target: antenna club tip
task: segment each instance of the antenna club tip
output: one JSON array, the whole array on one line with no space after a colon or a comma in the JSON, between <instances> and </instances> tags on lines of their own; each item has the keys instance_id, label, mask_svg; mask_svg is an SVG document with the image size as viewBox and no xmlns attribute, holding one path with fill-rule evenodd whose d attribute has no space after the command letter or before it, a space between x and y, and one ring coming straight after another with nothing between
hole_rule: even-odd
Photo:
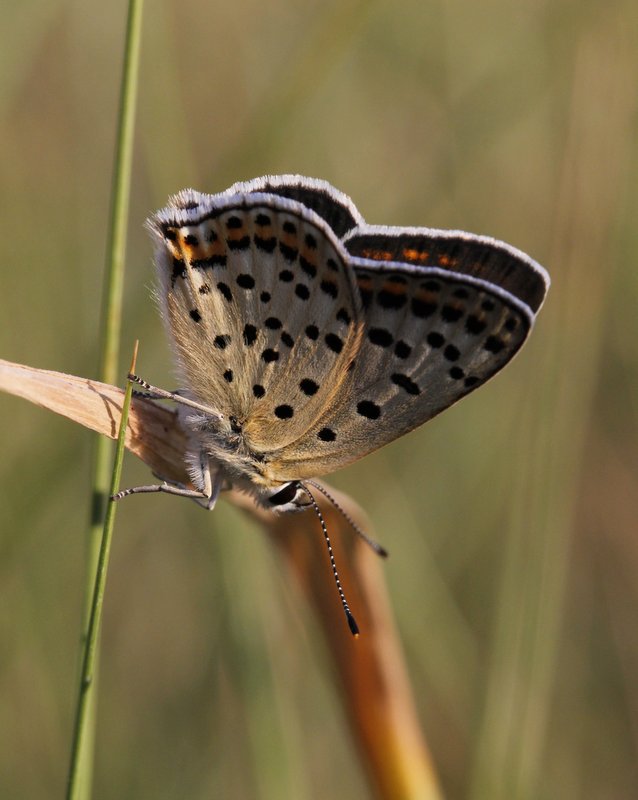
<instances>
[{"instance_id":1,"label":"antenna club tip","mask_svg":"<svg viewBox=\"0 0 638 800\"><path fill-rule=\"evenodd\" d=\"M389 557L389 553L384 547L380 546L379 547L377 551L377 552L379 556L385 559Z\"/></svg>"},{"instance_id":2,"label":"antenna club tip","mask_svg":"<svg viewBox=\"0 0 638 800\"><path fill-rule=\"evenodd\" d=\"M355 619L353 615L349 611L347 614L347 619L348 625L353 636L353 637L358 638L360 633L359 628Z\"/></svg>"}]
</instances>

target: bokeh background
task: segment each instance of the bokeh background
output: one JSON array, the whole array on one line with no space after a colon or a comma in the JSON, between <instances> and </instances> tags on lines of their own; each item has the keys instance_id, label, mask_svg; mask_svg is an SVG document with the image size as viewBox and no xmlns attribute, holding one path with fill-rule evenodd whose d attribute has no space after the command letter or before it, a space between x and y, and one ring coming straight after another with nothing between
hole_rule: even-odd
<instances>
[{"instance_id":1,"label":"bokeh background","mask_svg":"<svg viewBox=\"0 0 638 800\"><path fill-rule=\"evenodd\" d=\"M461 228L502 238L528 252L550 270L554 284L531 340L513 364L485 387L420 430L334 476L331 482L361 501L391 554L385 572L424 728L447 798L624 798L638 795L638 326L637 25L633 0L437 2L242 0L146 0L127 264L122 376L135 338L140 338L139 372L160 386L173 386L167 345L151 299L151 251L142 221L185 185L211 192L264 173L296 172L326 178L348 194L371 223ZM364 798L370 793L349 735L315 619L264 537L235 509L222 501L213 515L168 497L140 497L120 508L107 593L101 667L95 798ZM0 37L1 186L0 357L34 366L95 377L100 301L126 7L123 2L30 0L6 5ZM67 769L81 619L92 434L10 396L0 396L0 796L19 799L61 797ZM146 469L128 457L124 484L146 482Z\"/></svg>"}]
</instances>

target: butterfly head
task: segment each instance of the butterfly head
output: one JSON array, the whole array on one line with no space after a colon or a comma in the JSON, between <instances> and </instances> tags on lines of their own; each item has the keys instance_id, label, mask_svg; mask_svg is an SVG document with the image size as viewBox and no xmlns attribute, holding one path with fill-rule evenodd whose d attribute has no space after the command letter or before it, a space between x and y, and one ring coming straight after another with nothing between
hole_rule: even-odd
<instances>
[{"instance_id":1,"label":"butterfly head","mask_svg":"<svg viewBox=\"0 0 638 800\"><path fill-rule=\"evenodd\" d=\"M311 502L307 492L299 481L291 481L272 488L265 491L261 498L266 506L279 513L303 510L309 506Z\"/></svg>"}]
</instances>

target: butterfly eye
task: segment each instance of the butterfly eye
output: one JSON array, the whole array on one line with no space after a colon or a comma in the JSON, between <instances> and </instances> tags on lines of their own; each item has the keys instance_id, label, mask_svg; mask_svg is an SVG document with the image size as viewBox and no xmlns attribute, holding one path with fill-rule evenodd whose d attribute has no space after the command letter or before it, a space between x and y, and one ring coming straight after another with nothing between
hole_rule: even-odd
<instances>
[{"instance_id":1,"label":"butterfly eye","mask_svg":"<svg viewBox=\"0 0 638 800\"><path fill-rule=\"evenodd\" d=\"M268 500L269 504L276 507L286 505L293 502L300 490L299 486L297 482L291 482L286 484L278 491L269 497Z\"/></svg>"}]
</instances>

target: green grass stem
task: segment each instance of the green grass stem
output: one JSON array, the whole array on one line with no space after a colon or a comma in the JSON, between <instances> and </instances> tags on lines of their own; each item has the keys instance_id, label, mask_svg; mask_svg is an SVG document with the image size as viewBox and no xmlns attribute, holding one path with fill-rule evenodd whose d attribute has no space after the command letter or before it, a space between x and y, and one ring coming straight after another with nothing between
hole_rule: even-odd
<instances>
[{"instance_id":1,"label":"green grass stem","mask_svg":"<svg viewBox=\"0 0 638 800\"><path fill-rule=\"evenodd\" d=\"M93 722L90 712L91 706L91 694L94 689L98 649L98 639L100 628L109 557L115 520L116 502L110 499L107 507L98 557L83 655L75 720L67 792L67 800L74 800L80 796L80 792L90 792L90 787L82 773L83 765L87 763L81 751L87 735L87 729ZM110 485L110 497L118 491L121 475L125 446L126 430L132 394L132 383L127 382ZM130 371L134 372L137 353L136 342Z\"/></svg>"},{"instance_id":2,"label":"green grass stem","mask_svg":"<svg viewBox=\"0 0 638 800\"><path fill-rule=\"evenodd\" d=\"M101 343L99 381L112 384L117 381L121 322L125 256L132 164L134 128L141 39L142 0L130 0L128 12L112 190L111 205L101 316ZM99 562L104 552L104 539L107 527L102 528L105 500L108 491L112 445L108 439L99 436L95 444L92 467L92 501L88 537L85 597L85 618L82 641L82 663L87 664L90 626L94 611L96 579ZM76 800L89 796L93 763L92 746L95 725L94 700L96 681L93 673L92 684L81 682L80 703L77 712L67 796ZM97 652L92 652L91 661L97 657Z\"/></svg>"}]
</instances>

